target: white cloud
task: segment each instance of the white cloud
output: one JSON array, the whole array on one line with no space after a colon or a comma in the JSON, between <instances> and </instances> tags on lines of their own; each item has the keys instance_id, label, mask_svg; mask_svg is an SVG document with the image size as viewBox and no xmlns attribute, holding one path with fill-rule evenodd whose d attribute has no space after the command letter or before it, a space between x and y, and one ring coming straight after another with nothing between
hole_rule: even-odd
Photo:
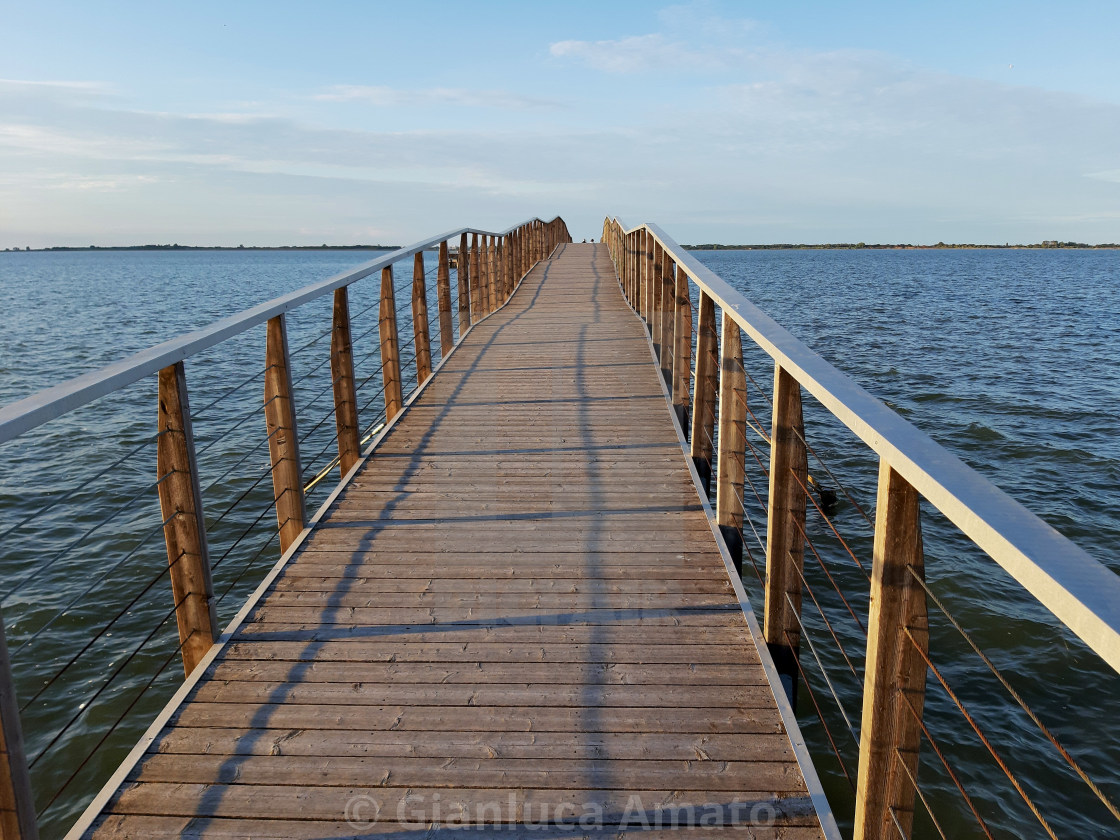
<instances>
[{"instance_id":1,"label":"white cloud","mask_svg":"<svg viewBox=\"0 0 1120 840\"><path fill-rule=\"evenodd\" d=\"M508 110L522 110L534 108L555 107L558 103L552 100L523 96L500 90L478 90L458 88L399 89L386 86L351 85L336 85L313 97L321 101L361 102L383 107L415 107L448 106L471 108L490 108Z\"/></svg>"},{"instance_id":2,"label":"white cloud","mask_svg":"<svg viewBox=\"0 0 1120 840\"><path fill-rule=\"evenodd\" d=\"M742 54L738 49L718 50L693 49L683 43L669 40L659 33L610 40L592 41L568 40L552 43L549 54L557 58L576 59L595 69L611 73L630 74L653 71L674 71L678 70L717 71L740 59Z\"/></svg>"},{"instance_id":3,"label":"white cloud","mask_svg":"<svg viewBox=\"0 0 1120 840\"><path fill-rule=\"evenodd\" d=\"M111 91L110 86L102 82L94 81L54 81L30 80L0 79L0 91L15 92L25 91L39 93L54 91L87 94L92 93L96 94L107 93Z\"/></svg>"}]
</instances>

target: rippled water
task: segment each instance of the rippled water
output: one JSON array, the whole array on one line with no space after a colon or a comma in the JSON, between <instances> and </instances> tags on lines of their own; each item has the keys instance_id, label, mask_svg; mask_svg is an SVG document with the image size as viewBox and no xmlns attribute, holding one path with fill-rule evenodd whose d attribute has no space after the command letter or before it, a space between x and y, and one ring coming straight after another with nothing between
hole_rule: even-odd
<instances>
[{"instance_id":1,"label":"rippled water","mask_svg":"<svg viewBox=\"0 0 1120 840\"><path fill-rule=\"evenodd\" d=\"M696 256L837 367L1097 558L1120 572L1120 509L1115 491L1120 483L1120 255L1113 251L972 251L788 251L696 252ZM927 580L944 603L1083 764L1118 798L1120 680L1015 583L927 505L923 516ZM1054 821L1059 836L1120 837L1120 826L1070 773L932 603L931 652L934 662L1031 795ZM925 717L992 832L1001 837L1042 836L1043 830L931 676ZM808 399L805 411L808 440L869 514L875 505L876 465L859 441ZM949 836L983 836L927 744L923 745L922 784ZM818 653L857 734L861 690L807 597L803 612ZM861 619L866 616L867 582L811 508L809 534ZM842 822L850 811L850 792L807 695L801 692L798 713ZM806 574L861 677L864 638L808 551ZM812 656L803 648L802 658L841 754L854 779L857 749ZM870 526L843 494L834 519L859 558L870 559ZM759 353L746 363L761 386L770 389L771 367ZM918 819L925 836L937 836L929 821ZM810 474L824 472L811 457Z\"/></svg>"},{"instance_id":2,"label":"rippled water","mask_svg":"<svg viewBox=\"0 0 1120 840\"><path fill-rule=\"evenodd\" d=\"M695 254L835 365L1115 570L1120 524L1113 488L1120 486L1120 253L1108 251L756 251ZM153 491L154 382L142 382L0 449L0 534L37 511L35 522L4 540L2 604L21 702L36 697L23 714L31 756L58 739L33 770L47 838L69 823L178 684L173 620L130 660L138 642L167 617L171 597L154 577L166 563ZM0 253L0 404L12 400L263 300L350 267L373 254L326 252L196 252ZM1120 680L951 526L928 508L924 524L929 585L1084 764L1117 795ZM259 411L264 338L260 328L187 362L210 533L222 625L277 555L270 509ZM1071 778L932 604L932 657L1009 763L1068 836L1117 836L1116 824ZM854 730L858 730L864 637L809 554L805 573L857 673L853 675L808 598L803 618L816 647L801 656L830 730L853 779L856 767L854 739L819 673L819 657ZM926 720L996 837L1037 836L1041 829L931 677ZM308 406L308 452L327 452L304 472L309 476L330 457L329 372L323 369L329 301L292 315L289 326L298 404ZM806 402L806 435L833 475L811 460L810 471L828 485L841 482L868 514L873 513L876 465L861 443L811 401ZM366 381L362 425L377 421L376 279L361 282L352 292L357 378ZM943 828L952 837L979 836L976 825L927 745L923 745L922 785ZM866 617L867 582L821 519L811 514L808 534L857 616ZM807 692L800 692L798 713L842 823L850 809L850 793ZM859 559L870 560L870 528L855 505L842 495L832 519ZM52 805L48 802L131 703L131 713ZM758 384L769 391L772 366L747 348L747 366ZM761 508L748 490L748 511L763 540ZM768 424L765 402L752 385L752 409ZM222 396L237 372L250 379L231 395ZM162 663L170 663L140 699L136 695ZM52 676L88 645L81 658L53 683ZM24 586L20 581L49 561L53 565ZM68 553L60 550L88 529L90 534ZM748 562L745 578L754 596L758 588ZM928 820L919 817L919 832L936 836ZM58 737L60 724L77 715L75 724ZM98 703L80 707L100 687Z\"/></svg>"}]
</instances>

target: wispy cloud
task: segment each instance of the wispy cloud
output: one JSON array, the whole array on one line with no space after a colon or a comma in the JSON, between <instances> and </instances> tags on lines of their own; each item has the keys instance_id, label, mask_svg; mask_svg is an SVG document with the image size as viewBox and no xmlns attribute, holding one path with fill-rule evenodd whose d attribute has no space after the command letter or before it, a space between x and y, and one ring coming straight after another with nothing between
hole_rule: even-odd
<instances>
[{"instance_id":1,"label":"wispy cloud","mask_svg":"<svg viewBox=\"0 0 1120 840\"><path fill-rule=\"evenodd\" d=\"M0 90L16 91L25 90L40 92L53 90L86 93L106 93L111 91L110 86L102 82L94 81L59 81L0 79Z\"/></svg>"},{"instance_id":2,"label":"wispy cloud","mask_svg":"<svg viewBox=\"0 0 1120 840\"><path fill-rule=\"evenodd\" d=\"M716 71L725 69L735 61L741 58L743 53L737 49L717 50L694 49L682 42L670 40L660 33L654 33L611 40L592 41L572 40L559 41L550 45L550 54L557 58L579 60L594 69L612 73L627 74L654 71Z\"/></svg>"},{"instance_id":3,"label":"wispy cloud","mask_svg":"<svg viewBox=\"0 0 1120 840\"><path fill-rule=\"evenodd\" d=\"M559 103L554 100L524 96L501 90L480 90L444 87L420 89L404 89L373 85L335 85L314 97L317 101L360 102L382 107L428 107L436 105L471 108L487 108L513 110L556 107Z\"/></svg>"}]
</instances>

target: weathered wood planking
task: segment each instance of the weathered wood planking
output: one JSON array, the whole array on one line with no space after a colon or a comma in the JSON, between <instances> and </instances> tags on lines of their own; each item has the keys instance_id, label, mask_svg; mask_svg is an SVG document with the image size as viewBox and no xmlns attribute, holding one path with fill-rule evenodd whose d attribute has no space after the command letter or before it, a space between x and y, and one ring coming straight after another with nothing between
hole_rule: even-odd
<instances>
[{"instance_id":1,"label":"weathered wood planking","mask_svg":"<svg viewBox=\"0 0 1120 840\"><path fill-rule=\"evenodd\" d=\"M587 817L614 834L629 828L652 840L661 835L747 836L742 827L669 830L666 815L701 817L703 805L756 823L748 836L806 838L822 834L769 684L690 475L642 326L625 304L604 245L567 245L532 270L507 306L478 324L388 435L221 653L88 832L95 837L419 837L464 821L480 827L471 837L518 837L543 820L554 824L546 836L588 837Z\"/></svg>"}]
</instances>

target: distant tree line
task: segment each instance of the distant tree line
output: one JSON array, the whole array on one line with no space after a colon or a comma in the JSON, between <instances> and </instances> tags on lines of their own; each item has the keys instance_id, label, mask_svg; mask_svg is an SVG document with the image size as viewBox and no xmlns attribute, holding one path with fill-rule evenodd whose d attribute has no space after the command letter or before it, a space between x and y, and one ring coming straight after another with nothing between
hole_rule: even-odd
<instances>
[{"instance_id":1,"label":"distant tree line","mask_svg":"<svg viewBox=\"0 0 1120 840\"><path fill-rule=\"evenodd\" d=\"M55 246L37 249L28 248L4 248L5 251L35 250L40 251L153 251L176 250L203 250L208 251L247 250L260 251L289 250L309 251L330 250L395 250L401 246L394 245L370 244L348 245L296 245L274 246L194 246L174 244L146 244L144 245L118 246Z\"/></svg>"},{"instance_id":2,"label":"distant tree line","mask_svg":"<svg viewBox=\"0 0 1120 840\"><path fill-rule=\"evenodd\" d=\"M1120 248L1120 243L1105 243L1093 245L1071 241L1065 242L1053 240L1030 244L1008 244L1003 245L985 244L948 244L941 241L934 245L846 243L808 244L777 243L773 244L751 244L733 245L712 243L681 246L688 250L706 251L711 250L782 250L805 249L823 250L834 249L842 250L863 249L997 249L1052 248L1093 249L1100 248L1113 249Z\"/></svg>"}]
</instances>

